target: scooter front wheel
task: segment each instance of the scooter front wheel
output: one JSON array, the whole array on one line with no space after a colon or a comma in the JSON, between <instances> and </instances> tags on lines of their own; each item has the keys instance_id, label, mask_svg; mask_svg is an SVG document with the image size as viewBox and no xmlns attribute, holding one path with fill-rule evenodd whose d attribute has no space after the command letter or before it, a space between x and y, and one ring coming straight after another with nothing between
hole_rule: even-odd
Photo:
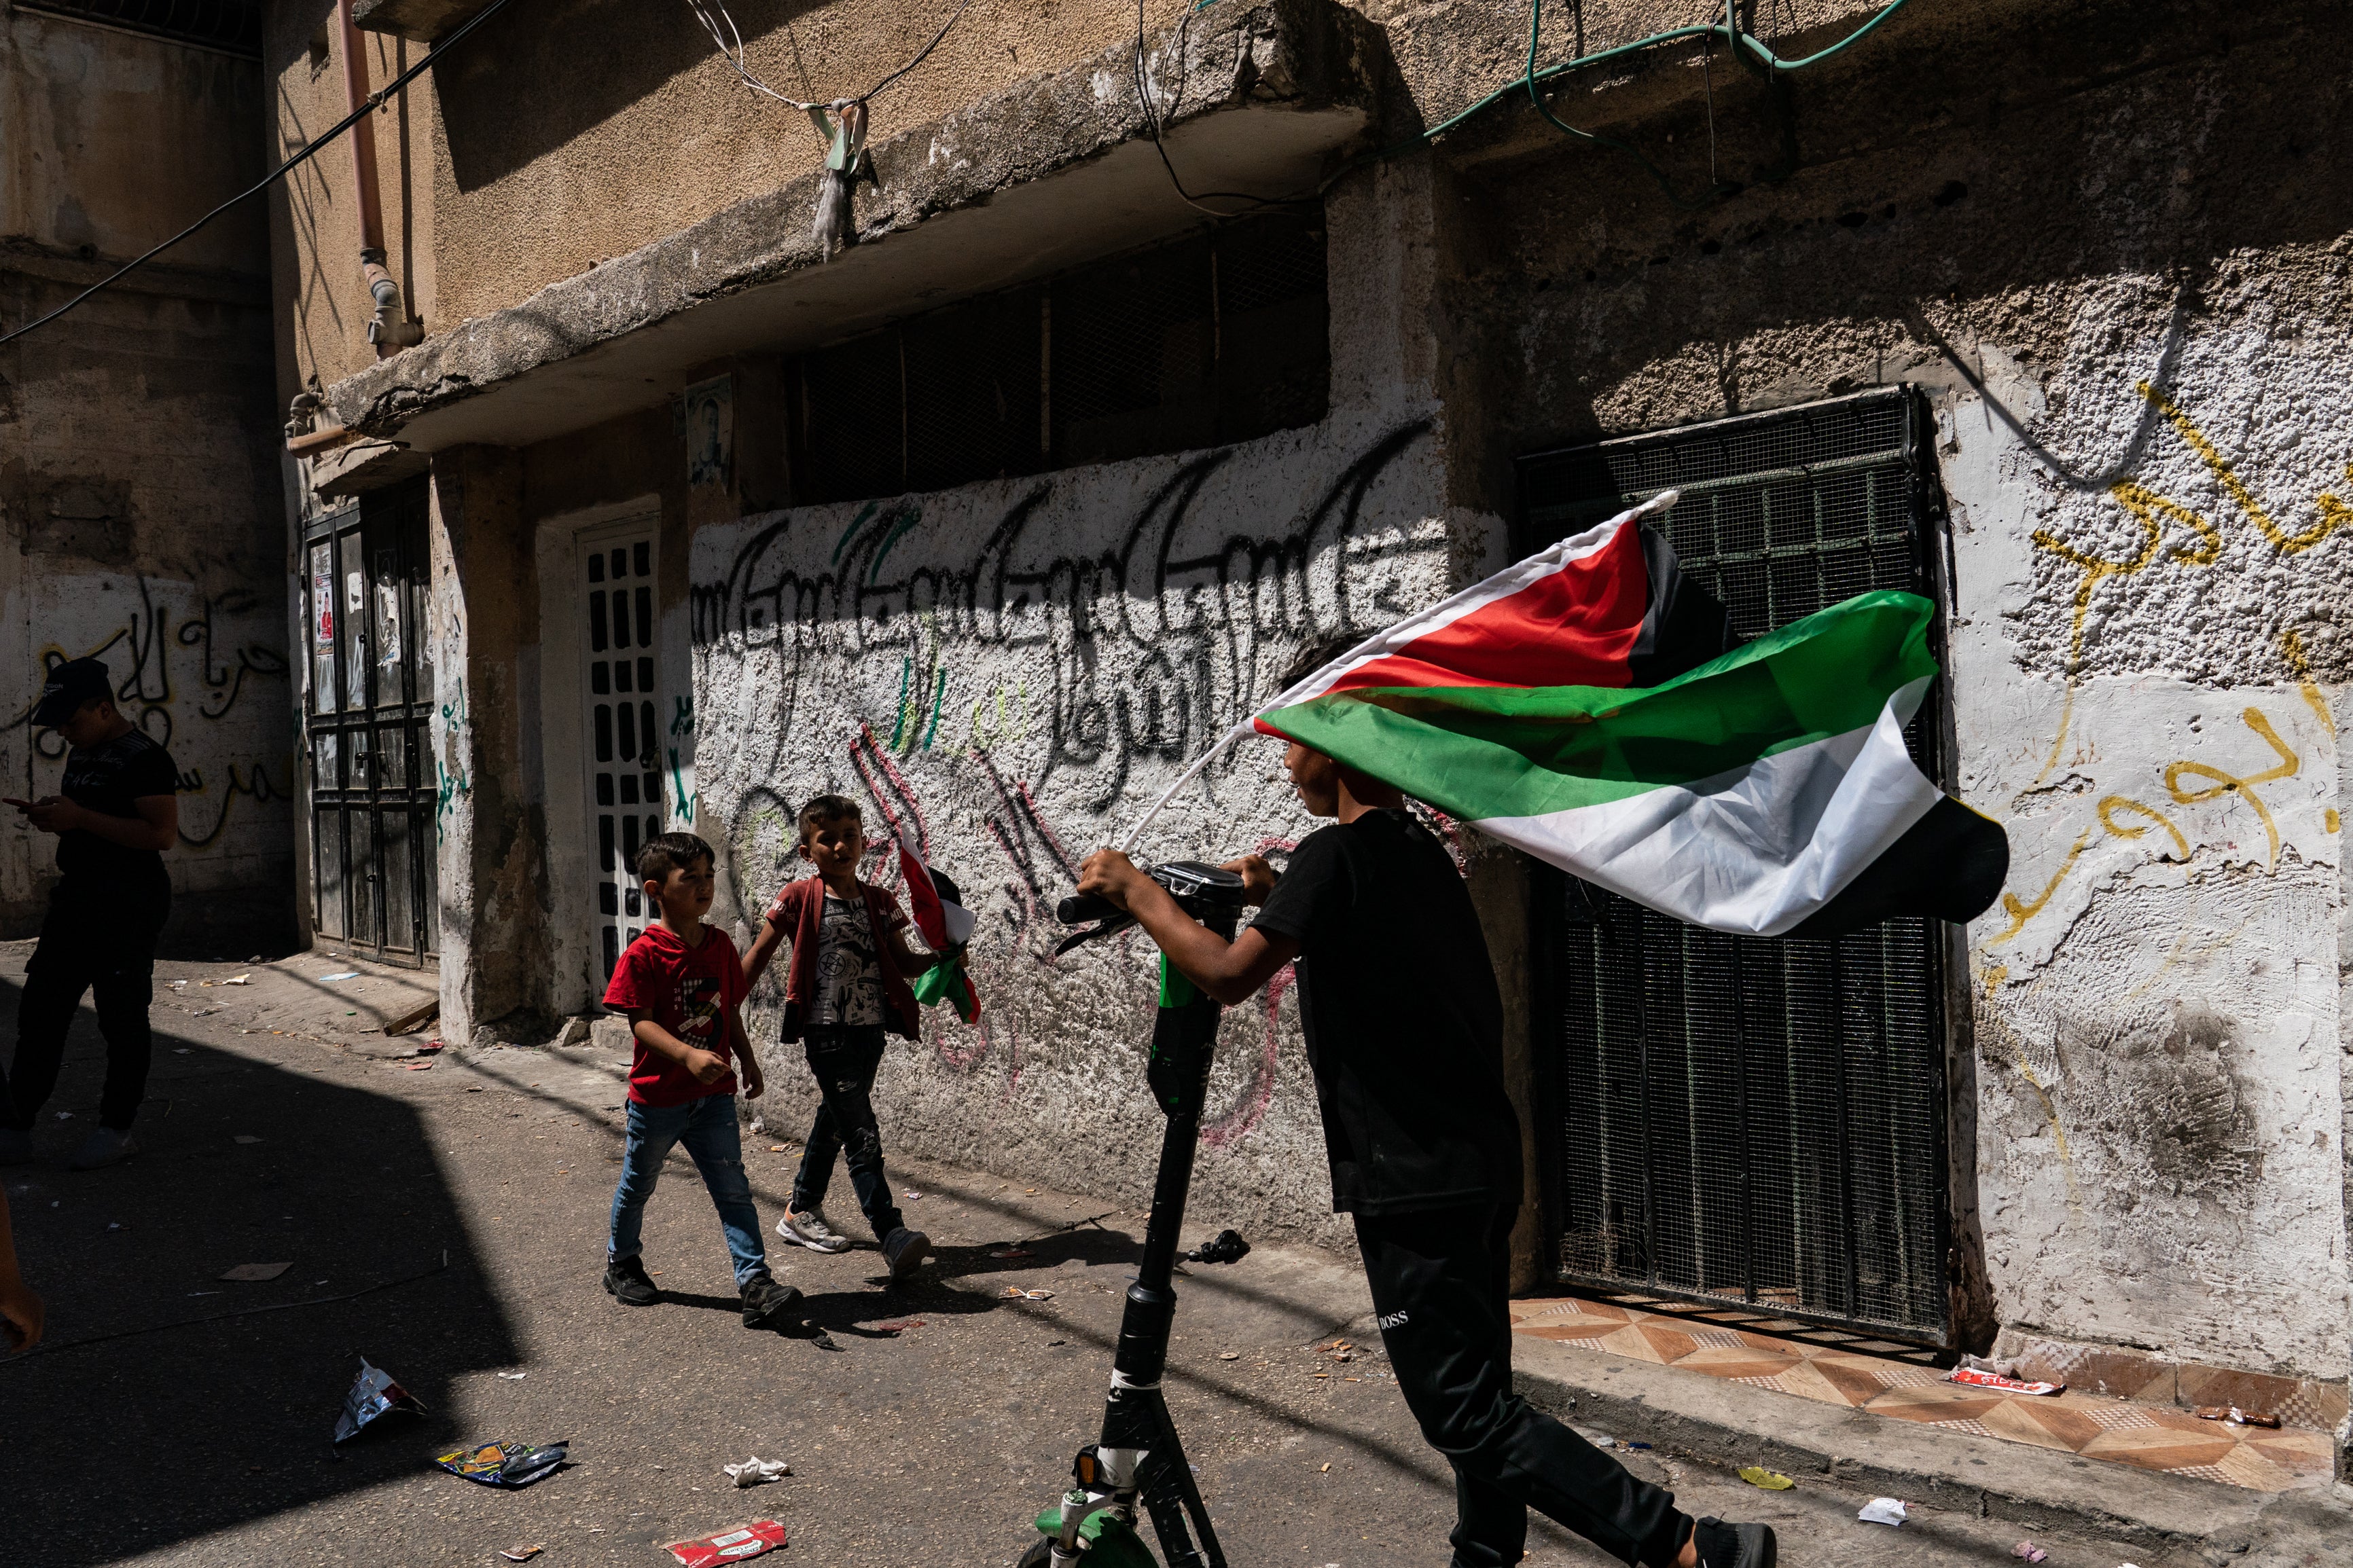
<instances>
[{"instance_id":1,"label":"scooter front wheel","mask_svg":"<svg viewBox=\"0 0 2353 1568\"><path fill-rule=\"evenodd\" d=\"M1134 1531L1122 1527L1102 1533L1082 1555L1088 1568L1159 1568L1154 1555ZM1034 1542L1017 1561L1016 1568L1051 1568L1051 1540L1041 1538Z\"/></svg>"}]
</instances>

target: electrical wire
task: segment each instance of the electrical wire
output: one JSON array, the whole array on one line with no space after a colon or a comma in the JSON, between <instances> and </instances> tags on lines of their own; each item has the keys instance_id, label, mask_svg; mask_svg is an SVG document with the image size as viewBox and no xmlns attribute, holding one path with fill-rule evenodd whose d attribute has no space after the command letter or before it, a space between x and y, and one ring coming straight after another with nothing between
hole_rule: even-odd
<instances>
[{"instance_id":1,"label":"electrical wire","mask_svg":"<svg viewBox=\"0 0 2353 1568\"><path fill-rule=\"evenodd\" d=\"M1131 75L1154 146L1180 200L1210 216L1222 219L1243 216L1258 208L1291 206L1310 204L1315 197L1266 198L1250 193L1220 191L1188 192L1166 151L1162 132L1165 122L1175 116L1180 107L1185 87L1184 63L1191 17L1202 5L1190 6L1177 27L1176 52L1178 72L1176 94L1165 113L1157 108L1150 87L1145 0L1136 0L1137 31L1130 62ZM1235 212L1224 212L1203 204L1209 200L1239 201L1252 204Z\"/></svg>"},{"instance_id":2,"label":"electrical wire","mask_svg":"<svg viewBox=\"0 0 2353 1568\"><path fill-rule=\"evenodd\" d=\"M448 1270L449 1256L445 1248L439 1264L420 1271L340 1295L237 1309L191 1318L182 1319L58 1342L39 1344L17 1356L0 1360L0 1365L19 1364L31 1358L149 1333L228 1321L245 1317L352 1300L415 1282Z\"/></svg>"},{"instance_id":3,"label":"electrical wire","mask_svg":"<svg viewBox=\"0 0 2353 1568\"><path fill-rule=\"evenodd\" d=\"M435 44L419 60L363 102L361 106L303 147L255 184L218 205L185 228L145 252L46 315L0 336L2 347L55 321L208 225L216 218L269 187L384 104L416 77L442 58L477 26L502 9L509 0L491 0L491 4Z\"/></svg>"},{"instance_id":4,"label":"electrical wire","mask_svg":"<svg viewBox=\"0 0 2353 1568\"><path fill-rule=\"evenodd\" d=\"M777 91L749 68L740 31L722 0L687 0L688 5L709 32L723 58L751 89L798 110L838 110L870 100L921 64L941 44L972 1L961 0L929 42L905 63L888 73L862 94L827 100L803 100Z\"/></svg>"},{"instance_id":5,"label":"electrical wire","mask_svg":"<svg viewBox=\"0 0 2353 1568\"><path fill-rule=\"evenodd\" d=\"M1522 91L1569 73L1687 39L1706 37L1725 37L1736 53L1744 48L1763 66L1781 74L1810 67L1841 53L1883 24L1910 0L1892 0L1869 20L1831 47L1794 60L1784 59L1765 44L1738 27L1731 1L1727 0L1725 22L1672 28L1536 70L1531 58L1529 69L1436 124L1398 142L1367 153L1343 163L1319 185L1319 195L1356 168L1414 152ZM1565 125L1547 112L1546 118L1569 133L1588 141L1603 140ZM1532 0L1532 33L1536 26L1533 13L1540 10L1542 0Z\"/></svg>"},{"instance_id":6,"label":"electrical wire","mask_svg":"<svg viewBox=\"0 0 2353 1568\"><path fill-rule=\"evenodd\" d=\"M1540 46L1543 0L1532 0L1528 62L1524 79L1530 100L1546 121L1570 137L1628 153L1637 161L1674 206L1689 210L1699 208L1725 194L1725 187L1712 184L1707 195L1697 199L1684 197L1657 163L1630 143L1570 125L1554 113L1540 89L1536 65ZM1698 29L1705 46L1712 45L1715 28ZM1728 15L1734 0L1726 0Z\"/></svg>"}]
</instances>

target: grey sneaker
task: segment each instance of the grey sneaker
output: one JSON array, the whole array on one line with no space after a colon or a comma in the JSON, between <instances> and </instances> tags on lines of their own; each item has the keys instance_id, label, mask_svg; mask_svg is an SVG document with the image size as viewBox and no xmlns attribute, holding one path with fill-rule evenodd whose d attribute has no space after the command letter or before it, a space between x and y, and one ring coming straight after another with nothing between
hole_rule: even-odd
<instances>
[{"instance_id":1,"label":"grey sneaker","mask_svg":"<svg viewBox=\"0 0 2353 1568\"><path fill-rule=\"evenodd\" d=\"M13 1128L0 1128L0 1166L12 1166L27 1163L33 1158L33 1148L28 1131Z\"/></svg>"},{"instance_id":2,"label":"grey sneaker","mask_svg":"<svg viewBox=\"0 0 2353 1568\"><path fill-rule=\"evenodd\" d=\"M75 1171L89 1171L113 1165L139 1153L139 1145L130 1131L99 1127L80 1145L69 1161L69 1168Z\"/></svg>"},{"instance_id":3,"label":"grey sneaker","mask_svg":"<svg viewBox=\"0 0 2353 1568\"><path fill-rule=\"evenodd\" d=\"M832 1230L819 1209L796 1212L788 1208L776 1228L781 1237L822 1253L840 1253L851 1246L849 1239Z\"/></svg>"},{"instance_id":4,"label":"grey sneaker","mask_svg":"<svg viewBox=\"0 0 2353 1568\"><path fill-rule=\"evenodd\" d=\"M889 1282L894 1286L903 1282L930 1253L931 1246L926 1234L902 1226L893 1230L882 1244L882 1250L889 1270Z\"/></svg>"}]
</instances>

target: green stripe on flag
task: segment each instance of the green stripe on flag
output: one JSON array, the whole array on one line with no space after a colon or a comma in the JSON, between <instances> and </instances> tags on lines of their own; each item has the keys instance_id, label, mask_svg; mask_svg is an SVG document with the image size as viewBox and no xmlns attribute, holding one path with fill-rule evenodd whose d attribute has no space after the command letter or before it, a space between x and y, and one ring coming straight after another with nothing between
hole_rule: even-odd
<instances>
[{"instance_id":1,"label":"green stripe on flag","mask_svg":"<svg viewBox=\"0 0 2353 1568\"><path fill-rule=\"evenodd\" d=\"M1773 754L1865 728L1876 721L1893 692L1937 670L1926 642L1934 607L1916 595L1883 591L1862 595L1767 635L1655 689L1557 687L1370 688L1336 693L1261 716L1267 726L1463 819L1531 816L1621 800L1657 788L1718 777Z\"/></svg>"}]
</instances>

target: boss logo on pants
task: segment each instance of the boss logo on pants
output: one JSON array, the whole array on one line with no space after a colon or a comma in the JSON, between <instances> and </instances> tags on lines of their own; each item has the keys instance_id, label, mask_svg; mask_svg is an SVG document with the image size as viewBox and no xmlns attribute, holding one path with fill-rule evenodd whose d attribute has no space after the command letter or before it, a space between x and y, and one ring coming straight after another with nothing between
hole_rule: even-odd
<instances>
[{"instance_id":1,"label":"boss logo on pants","mask_svg":"<svg viewBox=\"0 0 2353 1568\"><path fill-rule=\"evenodd\" d=\"M1379 1330L1386 1331L1404 1326L1409 1322L1409 1313L1403 1310L1379 1316L1377 1320L1377 1325Z\"/></svg>"}]
</instances>

